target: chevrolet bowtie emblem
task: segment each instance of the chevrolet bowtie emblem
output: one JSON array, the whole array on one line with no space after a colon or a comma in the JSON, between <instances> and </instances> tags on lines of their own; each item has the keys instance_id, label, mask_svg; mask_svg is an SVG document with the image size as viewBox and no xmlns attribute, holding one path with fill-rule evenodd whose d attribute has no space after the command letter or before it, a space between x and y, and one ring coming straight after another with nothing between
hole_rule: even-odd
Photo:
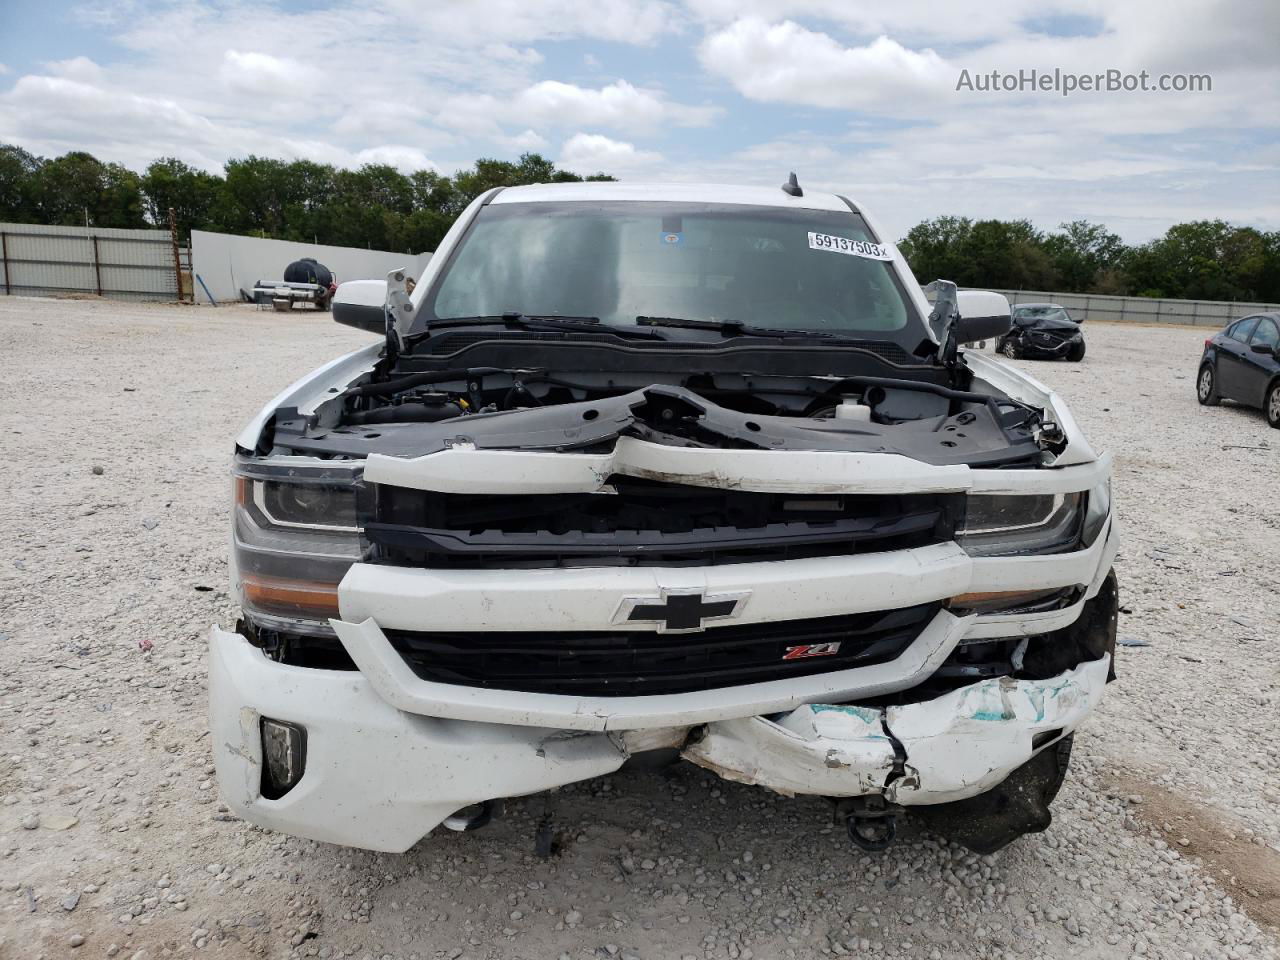
<instances>
[{"instance_id":1,"label":"chevrolet bowtie emblem","mask_svg":"<svg viewBox=\"0 0 1280 960\"><path fill-rule=\"evenodd\" d=\"M705 629L708 623L728 620L738 616L750 595L750 591L715 594L707 594L697 588L689 590L679 589L663 589L657 597L626 598L622 601L613 619L613 623L656 623L658 633L696 632Z\"/></svg>"}]
</instances>

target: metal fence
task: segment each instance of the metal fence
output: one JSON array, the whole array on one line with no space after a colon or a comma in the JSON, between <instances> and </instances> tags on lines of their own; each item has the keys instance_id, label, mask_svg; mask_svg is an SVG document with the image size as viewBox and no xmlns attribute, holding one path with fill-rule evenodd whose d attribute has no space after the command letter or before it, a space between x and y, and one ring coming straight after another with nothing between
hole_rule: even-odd
<instances>
[{"instance_id":1,"label":"metal fence","mask_svg":"<svg viewBox=\"0 0 1280 960\"><path fill-rule=\"evenodd\" d=\"M999 290L1009 298L1011 304L1043 302L1054 303L1065 307L1075 319L1085 318L1089 320L1109 322L1160 323L1213 327L1223 327L1229 320L1257 313L1280 310L1280 305L1248 302L1191 300L1109 296L1036 291Z\"/></svg>"},{"instance_id":2,"label":"metal fence","mask_svg":"<svg viewBox=\"0 0 1280 960\"><path fill-rule=\"evenodd\" d=\"M184 291L182 254L172 230L160 229L131 230L127 229L0 223L0 291L8 295L59 296L86 294L129 300L178 300Z\"/></svg>"}]
</instances>

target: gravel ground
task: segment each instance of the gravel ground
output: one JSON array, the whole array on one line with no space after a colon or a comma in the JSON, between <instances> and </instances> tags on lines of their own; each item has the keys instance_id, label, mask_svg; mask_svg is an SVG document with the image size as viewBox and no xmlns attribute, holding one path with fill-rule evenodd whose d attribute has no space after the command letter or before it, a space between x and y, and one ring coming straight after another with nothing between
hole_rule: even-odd
<instances>
[{"instance_id":1,"label":"gravel ground","mask_svg":"<svg viewBox=\"0 0 1280 960\"><path fill-rule=\"evenodd\" d=\"M475 835L433 835L403 856L369 854L264 832L236 820L219 804L207 741L204 632L210 622L234 620L226 589L228 454L239 426L282 385L367 338L317 315L0 297L0 445L7 468L0 479L0 947L0 957L170 957L543 958L1066 957L1275 958L1280 917L1280 656L1276 626L1280 549L1274 498L1280 439L1253 410L1198 407L1192 385L1204 331L1088 325L1089 355L1082 364L1022 363L1066 396L1096 447L1117 454L1115 496L1126 531L1120 559L1122 641L1118 682L1077 740L1074 765L1050 831L979 858L906 824L895 848L874 858L854 851L819 800L792 801L722 781L686 764L659 774L623 773L561 792L562 854L546 862L531 856L538 800L510 802L506 818Z\"/></svg>"}]
</instances>

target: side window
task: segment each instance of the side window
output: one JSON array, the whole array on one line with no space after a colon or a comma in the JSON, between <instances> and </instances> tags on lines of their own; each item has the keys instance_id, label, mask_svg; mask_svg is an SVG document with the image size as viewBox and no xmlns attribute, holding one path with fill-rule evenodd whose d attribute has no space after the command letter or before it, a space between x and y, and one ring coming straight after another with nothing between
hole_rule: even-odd
<instances>
[{"instance_id":1,"label":"side window","mask_svg":"<svg viewBox=\"0 0 1280 960\"><path fill-rule=\"evenodd\" d=\"M1280 329L1272 319L1262 318L1259 322L1256 330L1251 339L1251 344L1264 344L1274 349L1280 342Z\"/></svg>"},{"instance_id":2,"label":"side window","mask_svg":"<svg viewBox=\"0 0 1280 960\"><path fill-rule=\"evenodd\" d=\"M1228 328L1227 333L1229 337L1243 343L1247 343L1249 338L1258 322L1258 317L1249 317L1241 320Z\"/></svg>"}]
</instances>

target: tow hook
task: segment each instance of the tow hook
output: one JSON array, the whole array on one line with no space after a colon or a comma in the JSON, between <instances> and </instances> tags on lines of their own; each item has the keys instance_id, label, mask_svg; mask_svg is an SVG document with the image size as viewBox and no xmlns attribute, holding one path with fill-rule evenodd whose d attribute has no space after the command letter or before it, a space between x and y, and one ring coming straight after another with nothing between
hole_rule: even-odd
<instances>
[{"instance_id":1,"label":"tow hook","mask_svg":"<svg viewBox=\"0 0 1280 960\"><path fill-rule=\"evenodd\" d=\"M896 837L896 817L903 811L899 806L889 804L882 795L870 795L865 797L841 798L835 801L835 817L837 821L843 819L850 840L860 849L869 853L881 852L889 847Z\"/></svg>"},{"instance_id":2,"label":"tow hook","mask_svg":"<svg viewBox=\"0 0 1280 960\"><path fill-rule=\"evenodd\" d=\"M486 800L463 808L444 820L442 824L447 829L458 832L468 832L477 830L489 824L495 815L500 816L503 810L502 800Z\"/></svg>"}]
</instances>

